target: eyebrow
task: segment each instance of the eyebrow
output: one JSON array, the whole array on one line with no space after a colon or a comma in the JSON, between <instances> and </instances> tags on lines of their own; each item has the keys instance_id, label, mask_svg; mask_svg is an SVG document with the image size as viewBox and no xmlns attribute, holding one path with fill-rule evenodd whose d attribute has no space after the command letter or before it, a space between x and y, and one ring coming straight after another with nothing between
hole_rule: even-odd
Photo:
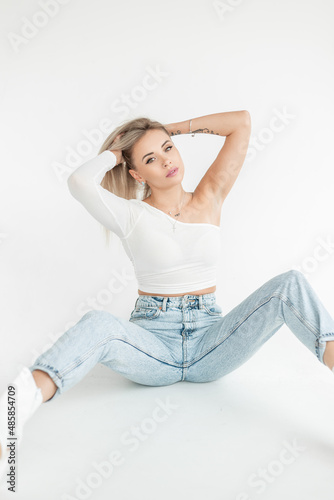
<instances>
[{"instance_id":1,"label":"eyebrow","mask_svg":"<svg viewBox=\"0 0 334 500\"><path fill-rule=\"evenodd\" d=\"M142 161L143 161L145 157L150 155L154 153L153 152L149 152L151 153L148 153L143 156ZM165 141L161 146L161 148L168 142L171 140L169 139Z\"/></svg>"}]
</instances>

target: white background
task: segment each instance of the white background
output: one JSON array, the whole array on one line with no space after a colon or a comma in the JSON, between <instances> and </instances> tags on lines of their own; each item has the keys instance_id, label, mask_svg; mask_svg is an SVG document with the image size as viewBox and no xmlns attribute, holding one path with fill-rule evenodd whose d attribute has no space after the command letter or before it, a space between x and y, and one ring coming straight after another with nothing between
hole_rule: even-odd
<instances>
[{"instance_id":1,"label":"white background","mask_svg":"<svg viewBox=\"0 0 334 500\"><path fill-rule=\"evenodd\" d=\"M65 179L75 167L96 155L105 137L123 120L146 115L165 124L213 113L247 109L252 118L252 131L248 155L237 180L223 205L221 221L223 244L217 282L217 301L226 313L271 277L292 268L302 270L330 312L334 314L333 153L333 99L334 77L333 52L333 3L329 0L268 1L258 0L217 2L200 0L136 1L117 2L104 0L30 1L2 1L0 7L1 45L0 113L1 155L0 212L0 291L1 311L0 390L16 372L20 363L30 365L41 352L89 309L101 308L128 319L137 295L137 282L118 238L114 235L109 249L105 244L101 227L69 193ZM292 379L303 386L304 377L315 385L310 388L319 393L324 383L333 398L334 385L330 374L285 326L235 375L236 385L254 377L254 384L266 383L269 372L273 375L269 385L274 392L285 375L284 395ZM185 163L184 190L193 190L222 147L224 138L205 135L173 137ZM244 490L235 484L214 492L210 498L235 498ZM117 293L106 295L105 291L116 272L128 276ZM110 132L101 132L101 140L94 143L87 141L88 133L100 129L104 120L110 120ZM96 367L83 384L93 381L95 375L122 383L116 375ZM318 475L323 488L323 500L332 498L332 488ZM154 70L163 75L149 80L154 89L145 89L143 83ZM315 467L312 459L300 469L301 478ZM137 498L153 498L153 490L136 492ZM315 482L306 486L304 494L320 486ZM187 495L186 486L180 486L178 499ZM325 390L321 402L326 405L329 399ZM284 486L295 480L292 472ZM268 499L276 499L273 488ZM70 491L70 483L60 491ZM251 463L244 467L252 473ZM285 114L285 120L273 118ZM76 152L76 164L70 161Z\"/></svg>"}]
</instances>

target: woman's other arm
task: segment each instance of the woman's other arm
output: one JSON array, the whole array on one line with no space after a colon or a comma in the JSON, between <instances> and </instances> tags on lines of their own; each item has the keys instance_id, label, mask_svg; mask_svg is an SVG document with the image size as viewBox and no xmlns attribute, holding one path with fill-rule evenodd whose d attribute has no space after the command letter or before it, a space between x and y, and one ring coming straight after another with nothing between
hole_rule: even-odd
<instances>
[{"instance_id":1,"label":"woman's other arm","mask_svg":"<svg viewBox=\"0 0 334 500\"><path fill-rule=\"evenodd\" d=\"M229 135L245 122L245 116L250 114L245 109L240 111L224 112L206 115L182 121L164 125L171 136L182 134L190 134L190 120L191 120L191 134L200 133L207 133L226 137Z\"/></svg>"},{"instance_id":2,"label":"woman's other arm","mask_svg":"<svg viewBox=\"0 0 334 500\"><path fill-rule=\"evenodd\" d=\"M87 161L76 169L67 179L68 188L73 197L80 202L93 217L108 229L117 234L120 238L124 238L132 227L133 219L132 208L127 200L117 196L101 186L100 184L106 172L110 170L120 162L115 153L107 149L95 157Z\"/></svg>"},{"instance_id":3,"label":"woman's other arm","mask_svg":"<svg viewBox=\"0 0 334 500\"><path fill-rule=\"evenodd\" d=\"M213 114L192 118L191 133L206 133L218 135L226 137L225 141L215 160L207 170L194 192L194 196L199 204L205 206L209 203L213 202L220 207L230 191L238 176L245 159L249 143L251 128L251 120L249 112L245 109L240 111L226 112ZM170 135L189 134L190 132L189 125L191 120L186 120L181 122L165 125Z\"/></svg>"}]
</instances>

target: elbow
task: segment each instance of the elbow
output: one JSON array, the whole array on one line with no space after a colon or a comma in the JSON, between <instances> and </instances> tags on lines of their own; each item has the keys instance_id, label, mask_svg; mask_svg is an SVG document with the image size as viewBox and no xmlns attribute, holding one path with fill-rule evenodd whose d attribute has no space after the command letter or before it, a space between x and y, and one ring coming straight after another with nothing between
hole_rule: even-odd
<instances>
[{"instance_id":1,"label":"elbow","mask_svg":"<svg viewBox=\"0 0 334 500\"><path fill-rule=\"evenodd\" d=\"M68 176L67 180L67 184L70 191L71 191L72 185L73 187L74 179L74 173L72 173Z\"/></svg>"},{"instance_id":2,"label":"elbow","mask_svg":"<svg viewBox=\"0 0 334 500\"><path fill-rule=\"evenodd\" d=\"M85 198L91 195L92 191L92 184L88 182L83 176L73 172L67 179L67 185L70 192L73 197L77 200L82 203Z\"/></svg>"},{"instance_id":3,"label":"elbow","mask_svg":"<svg viewBox=\"0 0 334 500\"><path fill-rule=\"evenodd\" d=\"M67 185L70 192L73 197L77 198L77 194L79 186L79 183L77 175L76 175L74 171L67 179Z\"/></svg>"},{"instance_id":4,"label":"elbow","mask_svg":"<svg viewBox=\"0 0 334 500\"><path fill-rule=\"evenodd\" d=\"M241 111L242 115L243 124L248 127L251 128L251 116L248 110L243 110Z\"/></svg>"}]
</instances>

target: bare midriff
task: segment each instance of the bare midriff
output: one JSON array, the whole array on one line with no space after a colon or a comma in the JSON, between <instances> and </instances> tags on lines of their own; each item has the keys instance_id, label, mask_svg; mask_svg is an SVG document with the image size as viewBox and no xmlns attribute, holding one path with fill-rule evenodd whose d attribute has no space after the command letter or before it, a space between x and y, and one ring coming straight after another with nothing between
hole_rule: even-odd
<instances>
[{"instance_id":1,"label":"bare midriff","mask_svg":"<svg viewBox=\"0 0 334 500\"><path fill-rule=\"evenodd\" d=\"M173 297L187 295L201 295L215 292L216 290L216 286L213 286L208 288L200 290L187 292L188 293L174 294L170 294L166 295L164 294L152 293L144 292L140 290L138 290L138 294L140 295L144 295L168 297Z\"/></svg>"}]
</instances>

